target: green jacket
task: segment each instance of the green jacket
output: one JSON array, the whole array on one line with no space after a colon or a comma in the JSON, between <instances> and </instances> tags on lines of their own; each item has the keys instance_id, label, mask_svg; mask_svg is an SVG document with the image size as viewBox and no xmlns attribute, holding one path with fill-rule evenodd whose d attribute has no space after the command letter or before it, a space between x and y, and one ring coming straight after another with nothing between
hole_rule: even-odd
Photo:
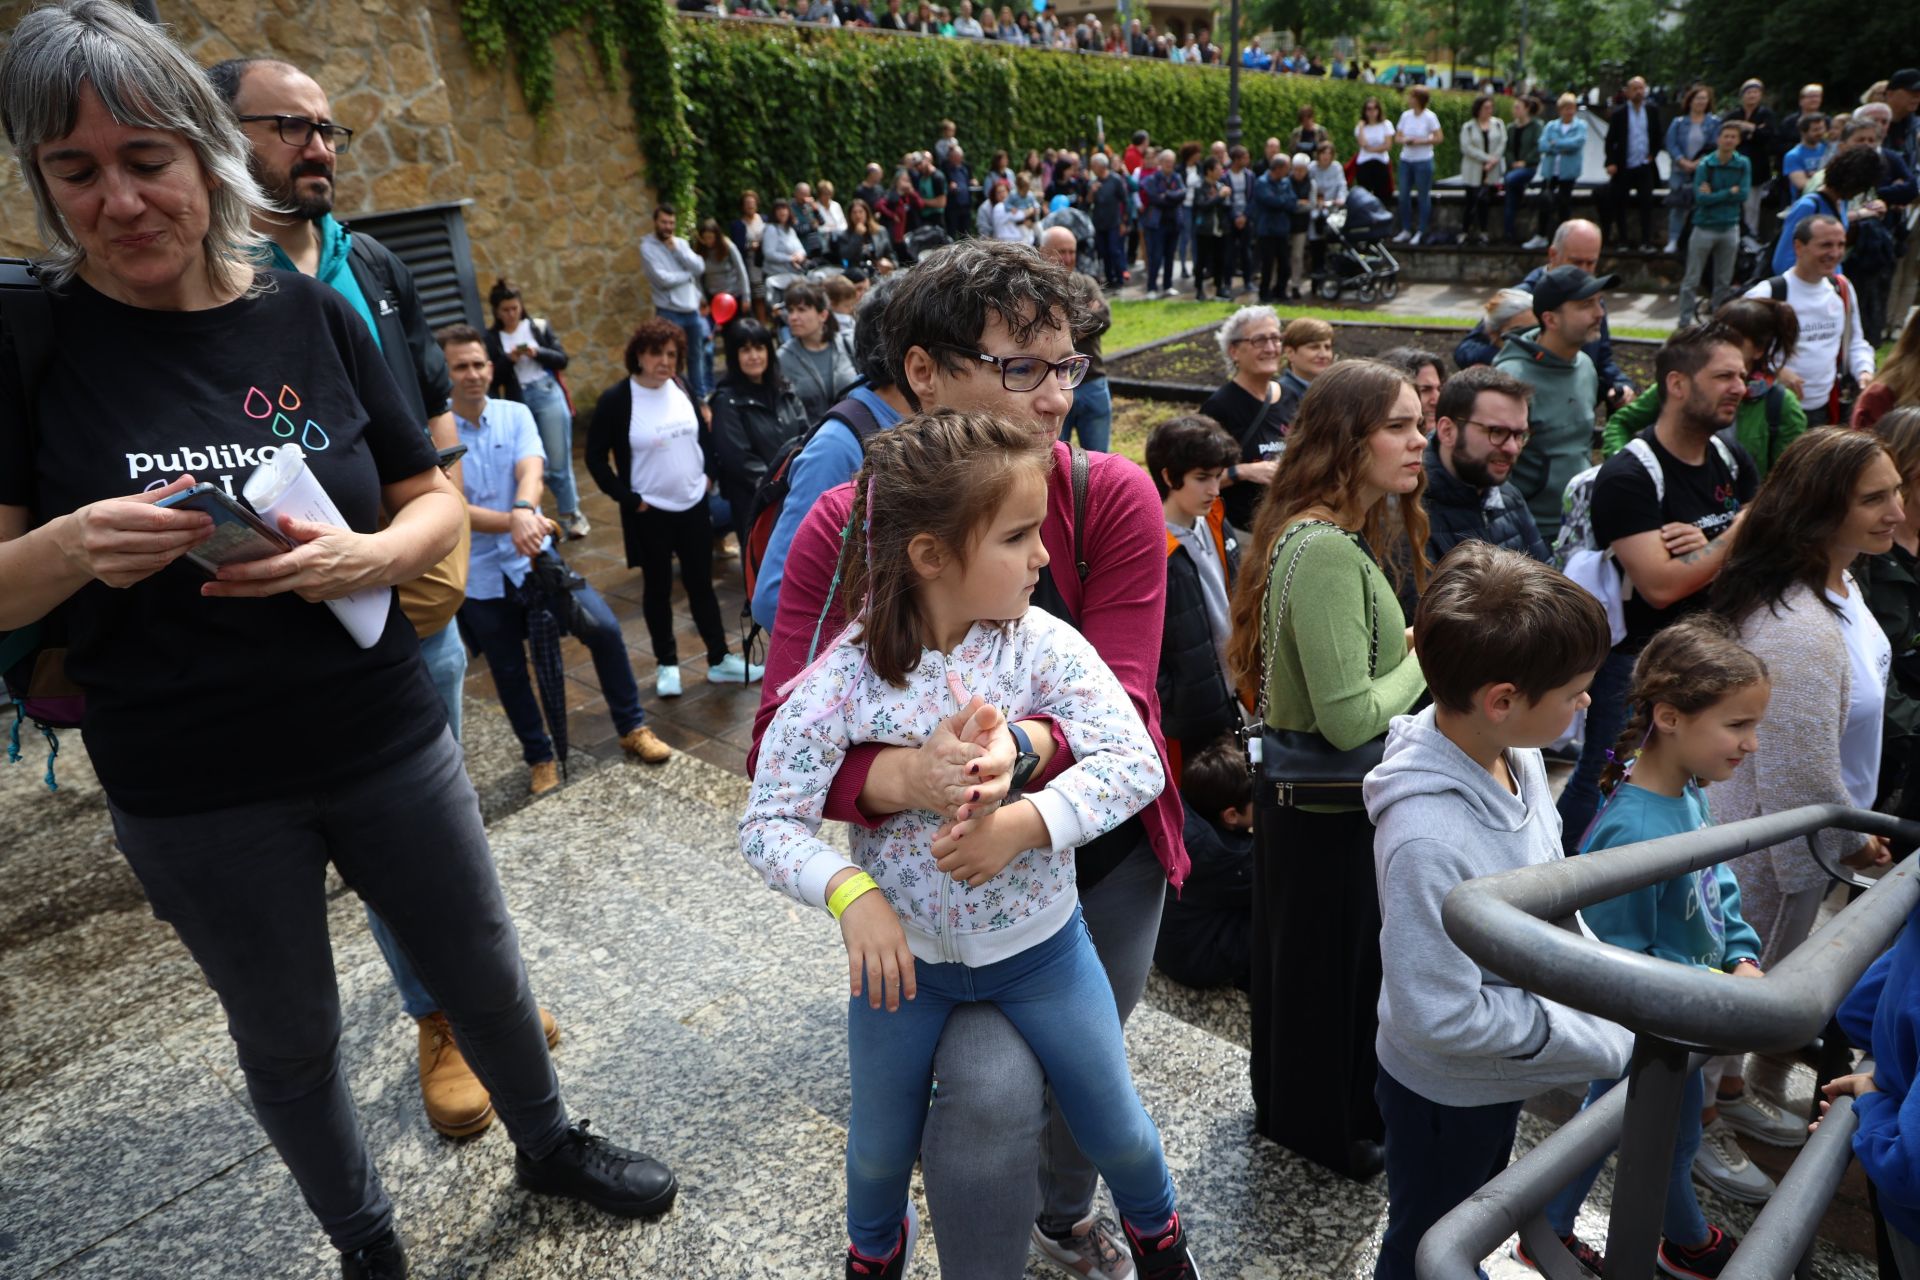
<instances>
[{"instance_id":1,"label":"green jacket","mask_svg":"<svg viewBox=\"0 0 1920 1280\"><path fill-rule=\"evenodd\" d=\"M1851 569L1874 616L1888 636L1894 656L1885 700L1884 733L1888 740L1920 736L1920 562L1896 544L1888 553L1859 559Z\"/></svg>"},{"instance_id":2,"label":"green jacket","mask_svg":"<svg viewBox=\"0 0 1920 1280\"><path fill-rule=\"evenodd\" d=\"M1777 429L1769 426L1765 396L1745 399L1736 413L1735 434L1738 442L1756 462L1760 480L1764 478L1785 448L1808 430L1806 415L1796 396L1783 386L1777 389L1782 398ZM1655 385L1646 389L1633 401L1611 414L1604 428L1602 447L1605 456L1610 457L1623 448L1627 440L1654 423L1658 416L1662 397L1661 387Z\"/></svg>"},{"instance_id":3,"label":"green jacket","mask_svg":"<svg viewBox=\"0 0 1920 1280\"><path fill-rule=\"evenodd\" d=\"M1347 751L1385 732L1392 718L1408 711L1426 688L1424 675L1405 643L1406 622L1391 582L1356 538L1319 526L1303 529L1297 524L1283 536L1263 603L1272 644L1265 656L1268 725L1272 728L1319 732L1334 748ZM1290 565L1292 574L1286 618L1277 615ZM1373 672L1368 666L1371 637L1377 624L1378 651Z\"/></svg>"},{"instance_id":4,"label":"green jacket","mask_svg":"<svg viewBox=\"0 0 1920 1280\"><path fill-rule=\"evenodd\" d=\"M1511 126L1508 131L1506 149L1506 161L1508 168L1524 167L1530 170L1537 169L1540 158L1540 140L1543 128L1542 121L1531 120L1524 126Z\"/></svg>"},{"instance_id":5,"label":"green jacket","mask_svg":"<svg viewBox=\"0 0 1920 1280\"><path fill-rule=\"evenodd\" d=\"M1525 498L1544 541L1552 546L1562 521L1564 490L1573 476L1592 465L1591 457L1599 379L1591 358L1582 350L1569 362L1536 344L1542 330L1535 328L1520 334L1510 334L1493 363L1495 368L1530 384L1535 390L1528 409L1532 437L1514 465L1510 481Z\"/></svg>"},{"instance_id":6,"label":"green jacket","mask_svg":"<svg viewBox=\"0 0 1920 1280\"><path fill-rule=\"evenodd\" d=\"M1716 150L1702 157L1696 170L1693 221L1695 228L1714 229L1735 226L1740 222L1743 204L1752 190L1752 169L1747 157L1736 152L1726 165L1719 162ZM1699 194L1696 189L1702 182L1710 187L1710 194Z\"/></svg>"}]
</instances>

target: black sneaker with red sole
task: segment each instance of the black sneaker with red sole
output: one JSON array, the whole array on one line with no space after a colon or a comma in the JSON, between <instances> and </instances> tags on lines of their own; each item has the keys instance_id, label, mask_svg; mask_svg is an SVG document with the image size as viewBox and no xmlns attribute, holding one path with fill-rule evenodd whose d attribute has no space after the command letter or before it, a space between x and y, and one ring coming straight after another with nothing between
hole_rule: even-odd
<instances>
[{"instance_id":1,"label":"black sneaker with red sole","mask_svg":"<svg viewBox=\"0 0 1920 1280\"><path fill-rule=\"evenodd\" d=\"M871 1259L862 1254L849 1243L845 1273L846 1280L903 1280L911 1263L917 1236L917 1216L910 1206L907 1216L903 1218L895 1247L886 1259Z\"/></svg>"},{"instance_id":2,"label":"black sneaker with red sole","mask_svg":"<svg viewBox=\"0 0 1920 1280\"><path fill-rule=\"evenodd\" d=\"M1130 1224L1123 1223L1138 1280L1199 1280L1199 1271L1188 1248L1181 1219L1176 1211L1167 1227L1157 1235L1142 1238Z\"/></svg>"},{"instance_id":3,"label":"black sneaker with red sole","mask_svg":"<svg viewBox=\"0 0 1920 1280\"><path fill-rule=\"evenodd\" d=\"M1696 1249L1686 1249L1663 1237L1657 1253L1657 1264L1661 1271L1680 1280L1716 1280L1733 1257L1739 1242L1717 1226L1710 1226L1708 1241Z\"/></svg>"},{"instance_id":4,"label":"black sneaker with red sole","mask_svg":"<svg viewBox=\"0 0 1920 1280\"><path fill-rule=\"evenodd\" d=\"M1579 1265L1595 1276L1604 1276L1605 1264L1604 1255L1576 1235L1562 1237L1562 1242ZM1522 1242L1516 1241L1510 1253L1514 1260L1531 1269L1538 1271L1538 1265L1527 1253Z\"/></svg>"}]
</instances>

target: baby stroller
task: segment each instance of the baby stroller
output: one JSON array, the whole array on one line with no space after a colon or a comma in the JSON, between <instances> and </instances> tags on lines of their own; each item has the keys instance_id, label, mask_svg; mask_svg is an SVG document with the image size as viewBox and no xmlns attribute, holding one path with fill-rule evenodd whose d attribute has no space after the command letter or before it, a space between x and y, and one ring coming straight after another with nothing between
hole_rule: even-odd
<instances>
[{"instance_id":1,"label":"baby stroller","mask_svg":"<svg viewBox=\"0 0 1920 1280\"><path fill-rule=\"evenodd\" d=\"M1345 206L1319 215L1323 237L1330 243L1324 262L1314 278L1314 290L1322 300L1335 301L1349 290L1362 302L1391 299L1398 294L1400 265L1387 247L1386 238L1392 232L1394 218L1377 196L1361 186L1349 190Z\"/></svg>"},{"instance_id":2,"label":"baby stroller","mask_svg":"<svg viewBox=\"0 0 1920 1280\"><path fill-rule=\"evenodd\" d=\"M902 247L903 265L910 265L929 252L951 243L951 239L941 227L925 225L908 232Z\"/></svg>"}]
</instances>

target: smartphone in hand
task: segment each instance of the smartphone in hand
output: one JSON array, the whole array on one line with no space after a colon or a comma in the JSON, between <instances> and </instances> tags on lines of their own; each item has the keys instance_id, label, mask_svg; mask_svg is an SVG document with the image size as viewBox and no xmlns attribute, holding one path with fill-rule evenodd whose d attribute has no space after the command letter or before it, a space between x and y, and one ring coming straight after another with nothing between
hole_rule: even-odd
<instances>
[{"instance_id":1,"label":"smartphone in hand","mask_svg":"<svg viewBox=\"0 0 1920 1280\"><path fill-rule=\"evenodd\" d=\"M242 503L214 484L203 483L159 501L156 506L195 510L211 516L215 524L211 539L185 553L185 557L212 578L223 565L264 559L290 550L293 544Z\"/></svg>"}]
</instances>

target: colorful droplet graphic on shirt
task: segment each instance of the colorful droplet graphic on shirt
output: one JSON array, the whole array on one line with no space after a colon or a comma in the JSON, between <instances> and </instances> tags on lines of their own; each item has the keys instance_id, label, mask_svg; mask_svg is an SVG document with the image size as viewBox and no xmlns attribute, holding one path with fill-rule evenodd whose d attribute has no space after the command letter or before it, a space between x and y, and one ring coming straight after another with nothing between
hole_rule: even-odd
<instances>
[{"instance_id":1,"label":"colorful droplet graphic on shirt","mask_svg":"<svg viewBox=\"0 0 1920 1280\"><path fill-rule=\"evenodd\" d=\"M258 420L264 420L274 413L274 405L271 399L257 387L250 386L243 401L243 411L248 417ZM255 409L256 401L259 407Z\"/></svg>"},{"instance_id":2,"label":"colorful droplet graphic on shirt","mask_svg":"<svg viewBox=\"0 0 1920 1280\"><path fill-rule=\"evenodd\" d=\"M243 398L242 411L248 417L257 421L268 421L272 435L282 440L291 440L297 436L302 447L309 453L323 452L331 447L331 437L325 428L311 418L305 420L304 427L296 425L296 419L288 415L299 413L304 403L302 396L288 384L282 384L276 397L270 397L257 386L249 386Z\"/></svg>"},{"instance_id":3,"label":"colorful droplet graphic on shirt","mask_svg":"<svg viewBox=\"0 0 1920 1280\"><path fill-rule=\"evenodd\" d=\"M289 386L283 384L278 400L280 408L288 412L293 412L301 409L302 401L298 394Z\"/></svg>"},{"instance_id":4,"label":"colorful droplet graphic on shirt","mask_svg":"<svg viewBox=\"0 0 1920 1280\"><path fill-rule=\"evenodd\" d=\"M271 429L274 435L284 438L291 438L297 430L292 420L282 413L274 412Z\"/></svg>"},{"instance_id":5,"label":"colorful droplet graphic on shirt","mask_svg":"<svg viewBox=\"0 0 1920 1280\"><path fill-rule=\"evenodd\" d=\"M301 446L308 452L320 452L330 447L330 436L316 423L310 419L306 422L301 435Z\"/></svg>"}]
</instances>

